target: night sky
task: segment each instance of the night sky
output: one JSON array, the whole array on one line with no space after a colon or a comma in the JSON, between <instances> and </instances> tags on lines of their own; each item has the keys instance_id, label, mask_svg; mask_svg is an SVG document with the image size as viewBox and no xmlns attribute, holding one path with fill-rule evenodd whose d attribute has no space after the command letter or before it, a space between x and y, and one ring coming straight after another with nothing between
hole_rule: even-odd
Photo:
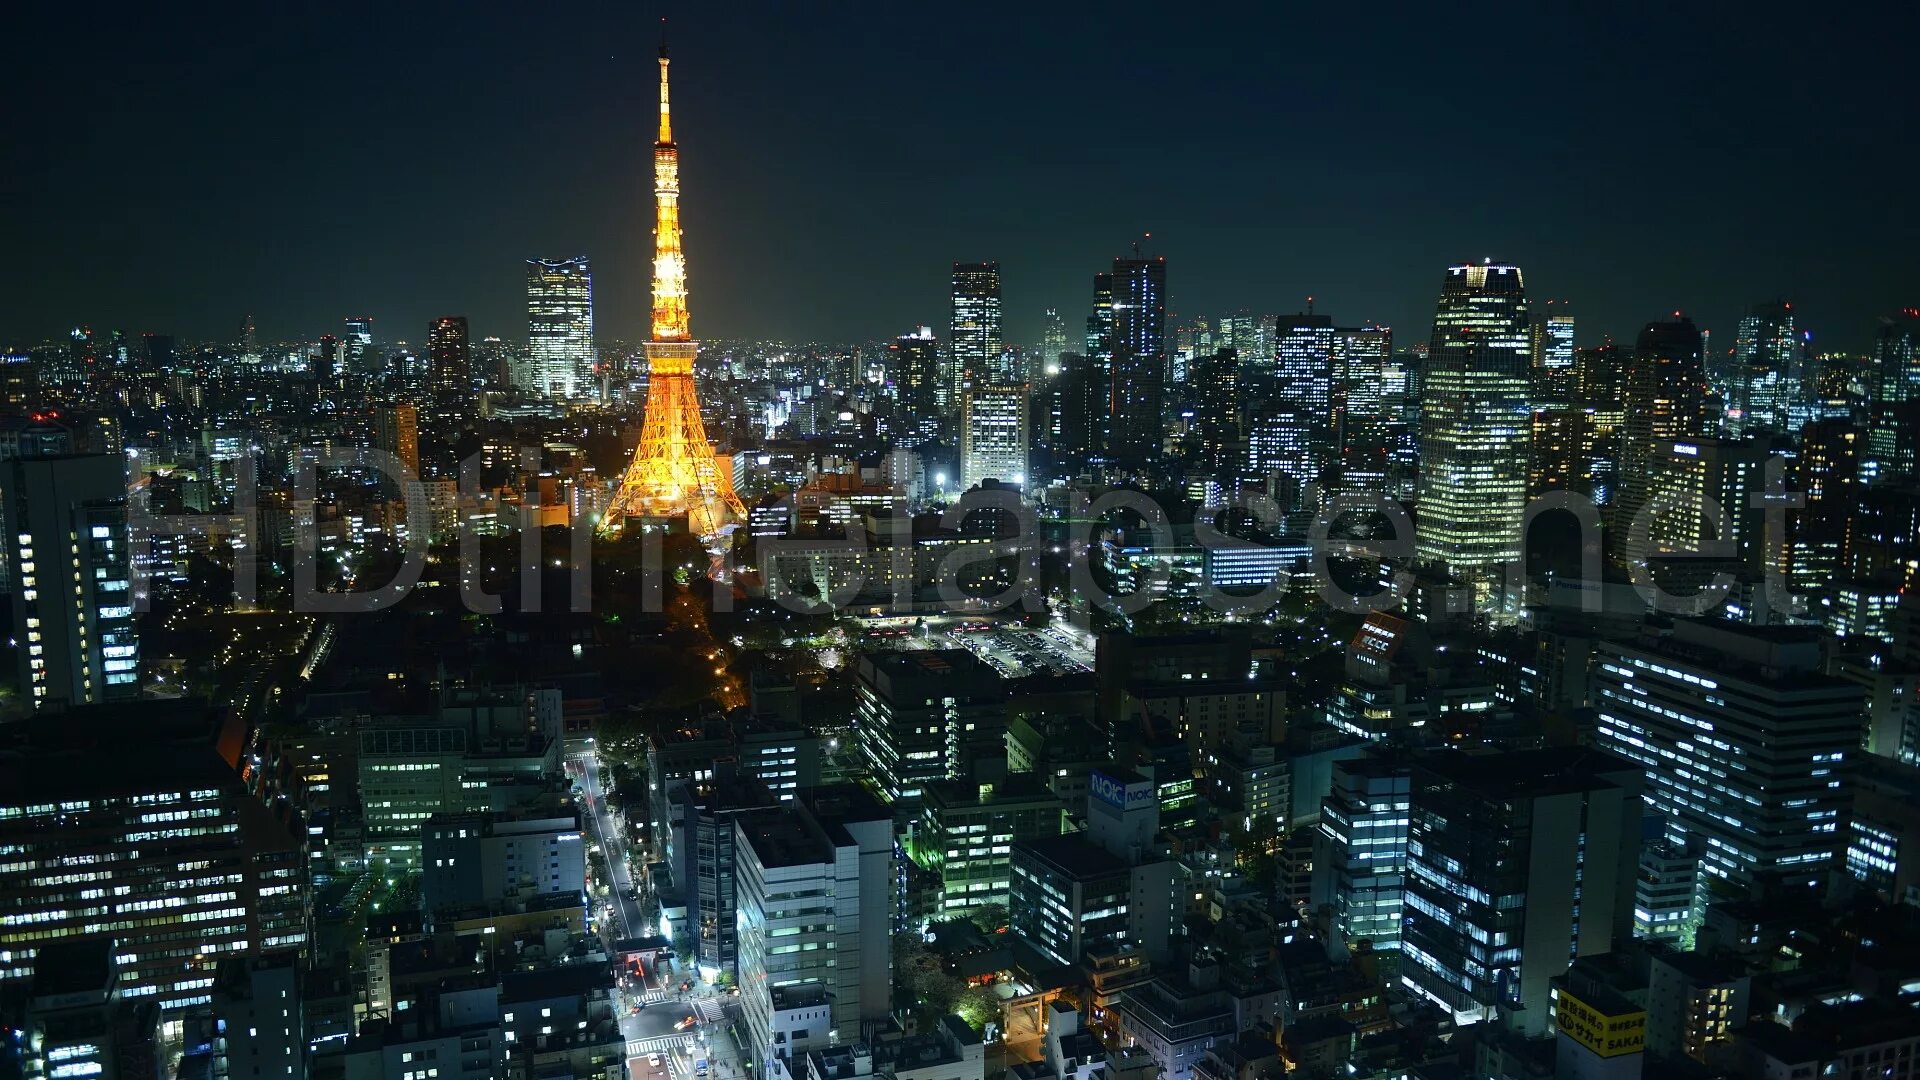
<instances>
[{"instance_id":1,"label":"night sky","mask_svg":"<svg viewBox=\"0 0 1920 1080\"><path fill-rule=\"evenodd\" d=\"M75 324L230 340L249 311L265 340L311 339L366 311L383 339L421 340L429 316L469 314L476 336L524 337L524 258L592 256L601 335L645 337L651 235L650 163L659 15L669 14L695 336L847 341L886 338L924 322L945 336L947 272L955 259L1002 262L1010 340L1036 341L1043 308L1057 304L1077 331L1090 304L1090 275L1150 229L1177 316L1296 311L1309 293L1342 324L1388 321L1402 343L1425 339L1445 265L1489 255L1521 264L1532 296L1572 300L1584 345L1682 307L1727 344L1743 307L1779 295L1794 301L1824 347L1865 349L1879 314L1920 301L1920 147L1912 13L1877 23L1840 5L1727 5L1709 14L1448 3L1364 16L1367 4L1281 5L1266 13L1198 3L1066 8L1023 4L517 4L509 6L48 5L10 20L0 147L0 344L26 345Z\"/></svg>"}]
</instances>

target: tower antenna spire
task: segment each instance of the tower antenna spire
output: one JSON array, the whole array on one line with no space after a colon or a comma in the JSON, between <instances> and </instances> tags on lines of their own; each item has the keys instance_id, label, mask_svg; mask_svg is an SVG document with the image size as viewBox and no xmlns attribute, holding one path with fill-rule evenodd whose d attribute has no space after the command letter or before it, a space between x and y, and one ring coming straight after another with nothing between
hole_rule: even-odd
<instances>
[{"instance_id":1,"label":"tower antenna spire","mask_svg":"<svg viewBox=\"0 0 1920 1080\"><path fill-rule=\"evenodd\" d=\"M660 74L659 117L658 144L671 144L673 140L671 131L669 99L668 67L670 62L668 51L666 25L667 19L663 16L661 20L661 41L658 59Z\"/></svg>"}]
</instances>

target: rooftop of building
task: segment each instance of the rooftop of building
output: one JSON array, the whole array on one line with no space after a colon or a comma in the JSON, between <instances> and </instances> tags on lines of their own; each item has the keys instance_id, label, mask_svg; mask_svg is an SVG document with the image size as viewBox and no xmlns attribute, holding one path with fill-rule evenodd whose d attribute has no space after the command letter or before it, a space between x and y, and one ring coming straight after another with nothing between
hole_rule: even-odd
<instances>
[{"instance_id":1,"label":"rooftop of building","mask_svg":"<svg viewBox=\"0 0 1920 1080\"><path fill-rule=\"evenodd\" d=\"M1524 750L1485 755L1456 752L1437 752L1421 757L1416 768L1492 798L1519 798L1545 796L1613 785L1608 775L1638 773L1638 767L1612 753L1587 747L1572 746Z\"/></svg>"},{"instance_id":2,"label":"rooftop of building","mask_svg":"<svg viewBox=\"0 0 1920 1080\"><path fill-rule=\"evenodd\" d=\"M825 983L808 983L772 987L769 992L772 1008L776 1011L791 1009L822 1007L830 1003L830 997Z\"/></svg>"},{"instance_id":3,"label":"rooftop of building","mask_svg":"<svg viewBox=\"0 0 1920 1080\"><path fill-rule=\"evenodd\" d=\"M1037 838L1016 843L1011 847L1015 856L1025 853L1044 862L1070 878L1078 880L1089 880L1129 873L1126 866L1109 852L1080 833L1070 833L1057 836Z\"/></svg>"},{"instance_id":4,"label":"rooftop of building","mask_svg":"<svg viewBox=\"0 0 1920 1080\"><path fill-rule=\"evenodd\" d=\"M373 1050L468 1032L483 1032L496 1027L493 1022L481 1022L469 1025L450 1026L441 1024L437 1008L416 1008L408 1010L409 1015L404 1019L373 1018L362 1023L358 1034L350 1037L347 1042L347 1052Z\"/></svg>"},{"instance_id":5,"label":"rooftop of building","mask_svg":"<svg viewBox=\"0 0 1920 1080\"><path fill-rule=\"evenodd\" d=\"M996 687L1004 680L991 668L971 653L960 649L931 649L933 650L891 651L863 655L860 665L863 673L868 669L894 680L958 680L979 681Z\"/></svg>"},{"instance_id":6,"label":"rooftop of building","mask_svg":"<svg viewBox=\"0 0 1920 1080\"><path fill-rule=\"evenodd\" d=\"M48 943L40 948L35 965L31 988L32 997L40 999L92 994L104 1001L115 979L112 940L102 939L56 941Z\"/></svg>"},{"instance_id":7,"label":"rooftop of building","mask_svg":"<svg viewBox=\"0 0 1920 1080\"><path fill-rule=\"evenodd\" d=\"M736 818L737 827L764 868L806 865L830 861L833 857L833 847L824 834L808 816L794 807L784 805L749 811Z\"/></svg>"},{"instance_id":8,"label":"rooftop of building","mask_svg":"<svg viewBox=\"0 0 1920 1080\"><path fill-rule=\"evenodd\" d=\"M1351 1038L1357 1030L1354 1024L1332 1013L1304 1017L1285 1027L1283 1037L1288 1045L1297 1048L1331 1039Z\"/></svg>"},{"instance_id":9,"label":"rooftop of building","mask_svg":"<svg viewBox=\"0 0 1920 1080\"><path fill-rule=\"evenodd\" d=\"M1561 984L1578 997L1604 1012L1616 1004L1608 995L1624 999L1624 995L1644 992L1649 984L1647 957L1650 950L1639 947L1620 948L1610 952L1577 958L1561 978Z\"/></svg>"},{"instance_id":10,"label":"rooftop of building","mask_svg":"<svg viewBox=\"0 0 1920 1080\"><path fill-rule=\"evenodd\" d=\"M424 829L466 827L479 836L504 836L552 830L579 831L582 821L577 809L562 802L559 793L555 791L552 798L532 804L499 809L434 815L427 820Z\"/></svg>"},{"instance_id":11,"label":"rooftop of building","mask_svg":"<svg viewBox=\"0 0 1920 1080\"><path fill-rule=\"evenodd\" d=\"M589 962L533 970L508 972L501 977L501 1003L533 1001L584 996L598 996L611 991L615 983L612 971L605 963Z\"/></svg>"},{"instance_id":12,"label":"rooftop of building","mask_svg":"<svg viewBox=\"0 0 1920 1080\"><path fill-rule=\"evenodd\" d=\"M1042 776L1036 773L1011 773L989 784L963 780L942 780L929 782L923 789L923 799L928 807L962 809L985 806L1029 804L1040 806L1059 803Z\"/></svg>"},{"instance_id":13,"label":"rooftop of building","mask_svg":"<svg viewBox=\"0 0 1920 1080\"><path fill-rule=\"evenodd\" d=\"M1738 1036L1776 1059L1788 1064L1835 1059L1850 1050L1899 1041L1920 1040L1920 1011L1901 1001L1876 998L1839 1005L1817 1005L1802 1013L1790 1029L1771 1022L1752 1023Z\"/></svg>"},{"instance_id":14,"label":"rooftop of building","mask_svg":"<svg viewBox=\"0 0 1920 1080\"><path fill-rule=\"evenodd\" d=\"M1646 983L1641 979L1638 986L1632 985L1631 973L1627 973L1629 982L1615 983L1604 977L1584 977L1574 969L1560 979L1561 993L1569 996L1605 1017L1617 1017L1644 1011L1644 1006L1631 1000L1623 990L1643 989Z\"/></svg>"},{"instance_id":15,"label":"rooftop of building","mask_svg":"<svg viewBox=\"0 0 1920 1080\"><path fill-rule=\"evenodd\" d=\"M871 1048L876 1071L895 1072L932 1067L959 1060L967 1047L981 1043L981 1036L957 1016L950 1015L940 1018L933 1030L897 1039L884 1040L874 1043Z\"/></svg>"},{"instance_id":16,"label":"rooftop of building","mask_svg":"<svg viewBox=\"0 0 1920 1080\"><path fill-rule=\"evenodd\" d=\"M43 712L0 729L0 804L28 804L208 787L236 791L243 787L238 770L244 750L246 731L239 719L209 707L205 702L184 699L176 701L130 702Z\"/></svg>"},{"instance_id":17,"label":"rooftop of building","mask_svg":"<svg viewBox=\"0 0 1920 1080\"><path fill-rule=\"evenodd\" d=\"M1727 678L1738 678L1782 690L1838 688L1848 684L1821 671L1823 627L1801 625L1753 625L1717 619L1678 619L1667 634L1614 643L1663 658L1706 669Z\"/></svg>"},{"instance_id":18,"label":"rooftop of building","mask_svg":"<svg viewBox=\"0 0 1920 1080\"><path fill-rule=\"evenodd\" d=\"M871 1066L871 1049L866 1043L851 1043L826 1047L809 1053L809 1073L827 1080L847 1080L862 1075L861 1067L862 1058Z\"/></svg>"},{"instance_id":19,"label":"rooftop of building","mask_svg":"<svg viewBox=\"0 0 1920 1080\"><path fill-rule=\"evenodd\" d=\"M1684 950L1660 944L1652 949L1653 961L1671 967L1699 985L1715 985L1733 981L1747 975L1747 967L1730 957L1693 950Z\"/></svg>"},{"instance_id":20,"label":"rooftop of building","mask_svg":"<svg viewBox=\"0 0 1920 1080\"><path fill-rule=\"evenodd\" d=\"M856 823L892 822L892 811L869 791L857 783L826 784L798 789L793 802L806 810L836 842L851 842L844 827Z\"/></svg>"}]
</instances>

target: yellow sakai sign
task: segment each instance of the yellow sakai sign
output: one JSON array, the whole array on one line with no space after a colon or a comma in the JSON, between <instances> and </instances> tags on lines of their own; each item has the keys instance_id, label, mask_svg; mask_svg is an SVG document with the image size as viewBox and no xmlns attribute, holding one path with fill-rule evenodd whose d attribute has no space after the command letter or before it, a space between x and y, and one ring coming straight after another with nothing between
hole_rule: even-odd
<instances>
[{"instance_id":1,"label":"yellow sakai sign","mask_svg":"<svg viewBox=\"0 0 1920 1080\"><path fill-rule=\"evenodd\" d=\"M1555 1017L1557 1029L1599 1056L1608 1057L1641 1052L1644 1047L1646 1012L1642 1008L1610 1016L1562 990L1559 994Z\"/></svg>"}]
</instances>

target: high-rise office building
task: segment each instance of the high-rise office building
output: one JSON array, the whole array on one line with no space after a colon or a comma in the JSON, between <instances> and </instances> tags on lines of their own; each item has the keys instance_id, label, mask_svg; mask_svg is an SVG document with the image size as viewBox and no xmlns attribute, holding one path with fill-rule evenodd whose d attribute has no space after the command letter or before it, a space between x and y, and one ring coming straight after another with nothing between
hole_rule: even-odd
<instances>
[{"instance_id":1,"label":"high-rise office building","mask_svg":"<svg viewBox=\"0 0 1920 1080\"><path fill-rule=\"evenodd\" d=\"M1871 420L1867 463L1862 472L1869 480L1912 475L1920 471L1915 458L1920 457L1920 308L1909 308L1883 320L1875 341L1872 367L1868 377L1871 401Z\"/></svg>"},{"instance_id":2,"label":"high-rise office building","mask_svg":"<svg viewBox=\"0 0 1920 1080\"><path fill-rule=\"evenodd\" d=\"M860 658L856 673L856 736L881 794L891 802L918 799L926 782L965 776L962 748L1005 731L1004 682L993 669L964 649L884 652Z\"/></svg>"},{"instance_id":3,"label":"high-rise office building","mask_svg":"<svg viewBox=\"0 0 1920 1080\"><path fill-rule=\"evenodd\" d=\"M1023 941L1058 964L1076 964L1089 952L1111 951L1129 942L1129 902L1132 890L1132 869L1081 834L1071 833L1014 843L1009 856L1009 915L1013 932Z\"/></svg>"},{"instance_id":4,"label":"high-rise office building","mask_svg":"<svg viewBox=\"0 0 1920 1080\"><path fill-rule=\"evenodd\" d=\"M1000 271L998 262L956 263L952 271L950 302L949 362L955 379L951 400L960 401L960 392L972 385L1005 383L1015 381L1003 365L1002 306Z\"/></svg>"},{"instance_id":5,"label":"high-rise office building","mask_svg":"<svg viewBox=\"0 0 1920 1080\"><path fill-rule=\"evenodd\" d=\"M578 256L567 260L527 260L528 342L531 370L540 383L531 389L560 399L584 395L595 366L591 267L586 256Z\"/></svg>"},{"instance_id":6,"label":"high-rise office building","mask_svg":"<svg viewBox=\"0 0 1920 1080\"><path fill-rule=\"evenodd\" d=\"M349 316L344 319L345 330L342 338L345 348L345 361L347 369L357 375L368 374L377 360L372 350L373 338L373 319L369 316Z\"/></svg>"},{"instance_id":7,"label":"high-rise office building","mask_svg":"<svg viewBox=\"0 0 1920 1080\"><path fill-rule=\"evenodd\" d=\"M174 336L147 332L142 335L143 358L149 367L157 371L169 370L176 361L176 342ZM322 340L332 340L328 337Z\"/></svg>"},{"instance_id":8,"label":"high-rise office building","mask_svg":"<svg viewBox=\"0 0 1920 1080\"><path fill-rule=\"evenodd\" d=\"M10 752L0 753L0 851L0 893L8 898L0 932L0 982L32 977L39 952L63 941L110 941L118 958L119 991L130 998L150 996L168 1011L208 1002L223 957L301 950L306 942L305 836L297 820L250 793L240 775L245 734L236 718L212 717L202 703L170 702L93 706L31 719L6 731Z\"/></svg>"},{"instance_id":9,"label":"high-rise office building","mask_svg":"<svg viewBox=\"0 0 1920 1080\"><path fill-rule=\"evenodd\" d=\"M1332 358L1335 330L1331 317L1303 312L1279 320L1272 371L1276 383L1268 430L1279 454L1274 460L1281 479L1276 490L1284 510L1311 509L1315 504L1309 495L1328 470L1333 443Z\"/></svg>"},{"instance_id":10,"label":"high-rise office building","mask_svg":"<svg viewBox=\"0 0 1920 1080\"><path fill-rule=\"evenodd\" d=\"M1028 389L1023 385L976 385L963 392L961 439L961 467L963 488L972 488L989 479L1008 485L1024 487L1028 481L1029 441Z\"/></svg>"},{"instance_id":11,"label":"high-rise office building","mask_svg":"<svg viewBox=\"0 0 1920 1080\"><path fill-rule=\"evenodd\" d=\"M1574 344L1574 320L1561 303L1550 300L1534 309L1532 326L1530 447L1528 489L1529 496L1552 490L1587 490L1579 451L1579 441L1585 414L1574 405L1577 394L1577 365Z\"/></svg>"},{"instance_id":12,"label":"high-rise office building","mask_svg":"<svg viewBox=\"0 0 1920 1080\"><path fill-rule=\"evenodd\" d=\"M790 1075L779 1058L789 1047L773 1034L791 1028L781 1015L787 1008L818 1009L822 990L831 1009L827 1026L837 1042L858 1042L892 1012L890 935L892 927L895 849L892 814L863 790L849 784L808 789L792 802L735 818L740 984L748 1047L757 1049L762 1076Z\"/></svg>"},{"instance_id":13,"label":"high-rise office building","mask_svg":"<svg viewBox=\"0 0 1920 1080\"><path fill-rule=\"evenodd\" d=\"M937 344L930 328L921 326L915 332L902 335L889 345L887 365L890 379L894 384L898 402L907 415L909 436L901 441L912 447L939 438L941 389L939 383L939 361Z\"/></svg>"},{"instance_id":14,"label":"high-rise office building","mask_svg":"<svg viewBox=\"0 0 1920 1080\"><path fill-rule=\"evenodd\" d=\"M429 323L428 334L429 379L434 390L451 398L465 398L472 393L472 353L468 321L466 316L442 316Z\"/></svg>"},{"instance_id":15,"label":"high-rise office building","mask_svg":"<svg viewBox=\"0 0 1920 1080\"><path fill-rule=\"evenodd\" d=\"M274 1080L307 1080L310 1051L302 988L306 971L298 956L287 952L267 956L226 958L219 967L209 1009L216 1023L216 1075Z\"/></svg>"},{"instance_id":16,"label":"high-rise office building","mask_svg":"<svg viewBox=\"0 0 1920 1080\"><path fill-rule=\"evenodd\" d=\"M1765 491L1765 465L1769 455L1769 441L1763 435L1742 439L1720 438L1679 439L1655 444L1646 466L1648 474L1657 478L1668 505L1649 522L1648 542L1641 558L1657 553L1708 553L1721 544L1730 557L1759 569L1763 552L1764 512L1751 501ZM1629 558L1638 550L1628 537ZM1715 506L1725 513L1723 520L1711 513Z\"/></svg>"},{"instance_id":17,"label":"high-rise office building","mask_svg":"<svg viewBox=\"0 0 1920 1080\"><path fill-rule=\"evenodd\" d=\"M1574 436L1574 480L1569 486L1586 491L1600 505L1609 506L1619 498L1622 478L1620 467L1629 361L1618 346L1609 341L1600 346L1576 349L1574 406L1580 415Z\"/></svg>"},{"instance_id":18,"label":"high-rise office building","mask_svg":"<svg viewBox=\"0 0 1920 1080\"><path fill-rule=\"evenodd\" d=\"M1700 333L1690 319L1677 315L1674 319L1647 323L1638 336L1627 378L1621 445L1621 494L1612 507L1616 537L1630 561L1644 559L1648 552L1632 549L1631 522L1651 502L1671 502L1676 482L1656 473L1655 466L1665 464L1664 448L1678 441L1694 440L1705 434L1707 388Z\"/></svg>"},{"instance_id":19,"label":"high-rise office building","mask_svg":"<svg viewBox=\"0 0 1920 1080\"><path fill-rule=\"evenodd\" d=\"M338 383L341 365L341 352L339 340L331 335L322 335L312 356L312 372L318 386L322 392Z\"/></svg>"},{"instance_id":20,"label":"high-rise office building","mask_svg":"<svg viewBox=\"0 0 1920 1080\"><path fill-rule=\"evenodd\" d=\"M430 922L475 910L491 913L523 909L533 899L564 897L585 904L586 854L579 812L566 809L437 814L421 825L420 909Z\"/></svg>"},{"instance_id":21,"label":"high-rise office building","mask_svg":"<svg viewBox=\"0 0 1920 1080\"><path fill-rule=\"evenodd\" d=\"M1216 475L1237 471L1232 456L1241 432L1241 358L1233 348L1222 348L1196 361L1194 374L1196 397L1195 422L1200 454L1205 467Z\"/></svg>"},{"instance_id":22,"label":"high-rise office building","mask_svg":"<svg viewBox=\"0 0 1920 1080\"><path fill-rule=\"evenodd\" d=\"M1259 331L1261 322L1244 309L1219 318L1212 342L1214 348L1233 347L1244 359L1250 375L1266 376L1272 373L1276 344L1271 338L1266 343L1267 347L1263 350Z\"/></svg>"},{"instance_id":23,"label":"high-rise office building","mask_svg":"<svg viewBox=\"0 0 1920 1080\"><path fill-rule=\"evenodd\" d=\"M1572 747L1483 755L1439 752L1418 760L1412 768L1401 980L1408 989L1447 1010L1460 1025L1503 1020L1508 1029L1533 1038L1547 1033L1552 1014L1551 983L1578 957L1607 953L1631 938L1642 816L1640 769L1632 762L1594 749Z\"/></svg>"},{"instance_id":24,"label":"high-rise office building","mask_svg":"<svg viewBox=\"0 0 1920 1080\"><path fill-rule=\"evenodd\" d=\"M418 476L420 472L418 409L410 403L401 402L374 407L373 412L373 446L399 459L413 475Z\"/></svg>"},{"instance_id":25,"label":"high-rise office building","mask_svg":"<svg viewBox=\"0 0 1920 1080\"><path fill-rule=\"evenodd\" d=\"M1088 776L1087 827L1082 832L1015 842L1010 853L1009 919L1014 934L1061 963L1081 963L1089 952L1125 947L1137 950L1155 964L1167 962L1179 927L1188 874L1183 864L1154 853L1163 801L1153 780L1122 769L1095 770Z\"/></svg>"},{"instance_id":26,"label":"high-rise office building","mask_svg":"<svg viewBox=\"0 0 1920 1080\"><path fill-rule=\"evenodd\" d=\"M1751 627L1697 620L1677 620L1669 638L1656 643L1605 642L1596 649L1595 688L1599 745L1636 762L1646 773L1646 801L1666 819L1667 839L1700 859L1702 903L1721 886L1777 888L1789 894L1808 895L1823 886L1842 846L1841 818L1851 797L1844 786L1850 760L1860 749L1865 720L1864 691L1859 686L1822 673L1818 633L1812 627Z\"/></svg>"},{"instance_id":27,"label":"high-rise office building","mask_svg":"<svg viewBox=\"0 0 1920 1080\"><path fill-rule=\"evenodd\" d=\"M1341 462L1356 454L1384 444L1386 426L1399 418L1389 412L1386 382L1392 354L1392 330L1381 326L1336 329L1332 342L1332 373L1331 399L1334 446Z\"/></svg>"},{"instance_id":28,"label":"high-rise office building","mask_svg":"<svg viewBox=\"0 0 1920 1080\"><path fill-rule=\"evenodd\" d=\"M1047 787L1045 778L1028 774L1014 774L988 785L966 780L936 781L926 786L920 822L910 854L923 869L940 877L939 919L961 918L983 905L1008 905L1010 898L1010 845L1059 834L1066 804Z\"/></svg>"},{"instance_id":29,"label":"high-rise office building","mask_svg":"<svg viewBox=\"0 0 1920 1080\"><path fill-rule=\"evenodd\" d=\"M57 704L73 706L131 698L138 694L140 652L131 585L131 556L127 509L127 459L121 454L69 454L64 432L49 430L52 435L22 457L0 463L0 521L5 521L6 579L14 586L13 616L22 687L35 709Z\"/></svg>"},{"instance_id":30,"label":"high-rise office building","mask_svg":"<svg viewBox=\"0 0 1920 1080\"><path fill-rule=\"evenodd\" d=\"M1549 300L1535 310L1532 324L1531 355L1532 404L1535 410L1565 408L1572 402L1575 391L1574 317L1565 310L1565 303Z\"/></svg>"},{"instance_id":31,"label":"high-rise office building","mask_svg":"<svg viewBox=\"0 0 1920 1080\"><path fill-rule=\"evenodd\" d=\"M1087 407L1086 430L1089 454L1104 455L1108 452L1114 406L1114 275L1103 272L1094 275L1093 306L1086 323L1084 350L1087 392L1085 398Z\"/></svg>"},{"instance_id":32,"label":"high-rise office building","mask_svg":"<svg viewBox=\"0 0 1920 1080\"><path fill-rule=\"evenodd\" d=\"M1045 310L1040 352L1037 361L1027 375L1028 381L1035 382L1058 374L1062 355L1070 351L1066 321L1055 308L1050 307Z\"/></svg>"},{"instance_id":33,"label":"high-rise office building","mask_svg":"<svg viewBox=\"0 0 1920 1080\"><path fill-rule=\"evenodd\" d=\"M1857 495L1864 445L1869 439L1849 417L1809 422L1800 429L1799 448L1791 476L1792 489L1804 493L1805 506L1789 512L1784 567L1795 589L1824 591L1842 573L1842 548L1849 530L1856 527L1862 509Z\"/></svg>"},{"instance_id":34,"label":"high-rise office building","mask_svg":"<svg viewBox=\"0 0 1920 1080\"><path fill-rule=\"evenodd\" d=\"M1490 262L1449 267L1438 304L1429 352L1423 372L1417 550L1419 557L1469 581L1480 601L1498 568L1519 557L1527 478L1530 413L1528 409L1531 323L1520 267Z\"/></svg>"},{"instance_id":35,"label":"high-rise office building","mask_svg":"<svg viewBox=\"0 0 1920 1080\"><path fill-rule=\"evenodd\" d=\"M1115 258L1111 280L1112 349L1111 372L1111 416L1106 449L1109 457L1128 464L1142 464L1158 456L1163 439L1162 411L1167 367L1166 344L1166 265L1164 257Z\"/></svg>"},{"instance_id":36,"label":"high-rise office building","mask_svg":"<svg viewBox=\"0 0 1920 1080\"><path fill-rule=\"evenodd\" d=\"M1092 361L1081 352L1062 353L1059 372L1048 381L1049 426L1047 434L1054 461L1066 470L1079 469L1095 452L1095 437L1102 429L1095 405L1104 399L1096 382Z\"/></svg>"},{"instance_id":37,"label":"high-rise office building","mask_svg":"<svg viewBox=\"0 0 1920 1080\"><path fill-rule=\"evenodd\" d=\"M1755 305L1737 326L1729 418L1734 431L1764 430L1789 431L1788 407L1796 401L1802 344L1797 335L1792 305L1782 300Z\"/></svg>"},{"instance_id":38,"label":"high-rise office building","mask_svg":"<svg viewBox=\"0 0 1920 1080\"><path fill-rule=\"evenodd\" d=\"M687 903L687 931L692 936L694 961L710 980L720 973L737 979L739 913L737 905L738 861L736 818L772 805L774 801L766 788L723 766L697 782L672 784L670 797L673 840L673 873Z\"/></svg>"},{"instance_id":39,"label":"high-rise office building","mask_svg":"<svg viewBox=\"0 0 1920 1080\"><path fill-rule=\"evenodd\" d=\"M1331 793L1322 800L1314 854L1314 901L1330 908L1342 946L1367 941L1375 951L1398 951L1405 889L1411 770L1403 756L1372 754L1332 764Z\"/></svg>"}]
</instances>

